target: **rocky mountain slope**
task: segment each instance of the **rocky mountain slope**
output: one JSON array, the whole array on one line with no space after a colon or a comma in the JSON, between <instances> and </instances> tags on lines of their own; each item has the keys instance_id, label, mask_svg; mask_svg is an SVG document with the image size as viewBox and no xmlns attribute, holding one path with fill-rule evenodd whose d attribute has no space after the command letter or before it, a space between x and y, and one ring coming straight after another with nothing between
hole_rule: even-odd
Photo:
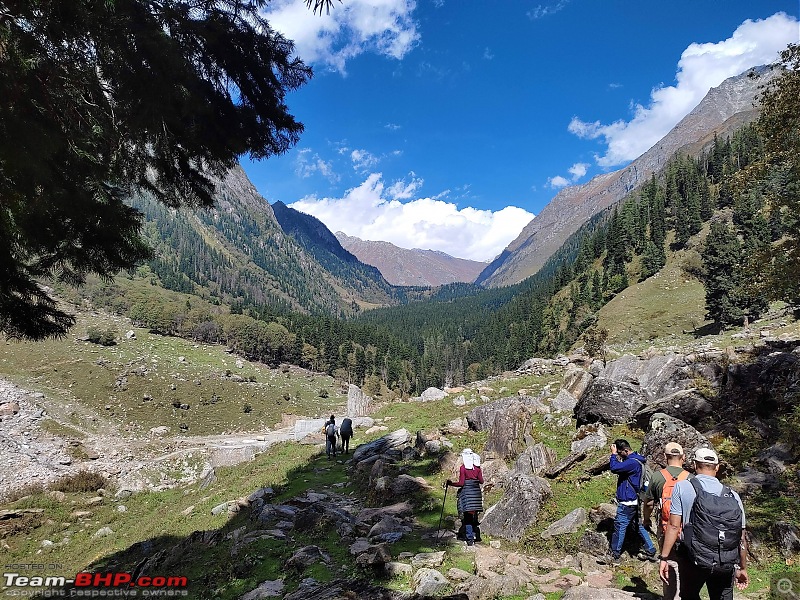
<instances>
[{"instance_id":1,"label":"rocky mountain slope","mask_svg":"<svg viewBox=\"0 0 800 600\"><path fill-rule=\"evenodd\" d=\"M597 176L585 184L567 187L559 192L500 255L482 271L475 282L486 287L496 287L518 283L538 271L549 257L584 223L602 210L618 202L660 170L674 153L681 151L696 155L701 151L703 142L709 143L714 133L723 138L747 122L754 120L759 112L753 106L760 87L774 75L771 70L762 68L727 79L719 86L710 90L700 103L659 142L625 168Z\"/></svg>"},{"instance_id":2,"label":"rocky mountain slope","mask_svg":"<svg viewBox=\"0 0 800 600\"><path fill-rule=\"evenodd\" d=\"M314 217L293 209L281 202L277 202L272 205L275 216L284 232L290 235L327 271L350 288L359 290L363 299L379 305L392 304L395 292L377 268L361 261L342 246L336 236L320 221Z\"/></svg>"},{"instance_id":3,"label":"rocky mountain slope","mask_svg":"<svg viewBox=\"0 0 800 600\"><path fill-rule=\"evenodd\" d=\"M356 237L349 236L342 232L337 232L336 236L344 248L353 253L362 262L377 267L390 284L400 286L435 286L457 282L472 282L485 267L485 263L454 257L442 252L430 250L400 248L388 242L363 240Z\"/></svg>"}]
</instances>

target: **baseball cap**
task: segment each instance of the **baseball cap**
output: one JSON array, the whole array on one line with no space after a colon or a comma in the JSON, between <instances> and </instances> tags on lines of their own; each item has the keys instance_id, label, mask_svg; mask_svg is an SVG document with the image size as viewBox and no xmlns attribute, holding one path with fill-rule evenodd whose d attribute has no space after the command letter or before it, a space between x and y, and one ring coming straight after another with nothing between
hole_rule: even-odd
<instances>
[{"instance_id":1,"label":"baseball cap","mask_svg":"<svg viewBox=\"0 0 800 600\"><path fill-rule=\"evenodd\" d=\"M664 450L665 454L667 455L680 456L684 454L684 451L681 445L675 442L670 442L665 445Z\"/></svg>"},{"instance_id":2,"label":"baseball cap","mask_svg":"<svg viewBox=\"0 0 800 600\"><path fill-rule=\"evenodd\" d=\"M719 460L718 456L715 451L709 448L699 448L696 452L694 458L695 461L704 463L713 464L718 464Z\"/></svg>"}]
</instances>

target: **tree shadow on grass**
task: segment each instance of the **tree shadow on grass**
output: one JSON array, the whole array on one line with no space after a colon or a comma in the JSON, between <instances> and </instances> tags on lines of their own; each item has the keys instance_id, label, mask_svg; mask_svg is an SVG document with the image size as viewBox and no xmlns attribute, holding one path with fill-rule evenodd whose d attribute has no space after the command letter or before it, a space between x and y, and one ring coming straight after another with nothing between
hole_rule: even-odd
<instances>
[{"instance_id":1,"label":"tree shadow on grass","mask_svg":"<svg viewBox=\"0 0 800 600\"><path fill-rule=\"evenodd\" d=\"M157 591L166 592L165 596L194 598L199 600L241 598L265 582L282 580L284 587L280 593L288 600L351 598L383 600L421 600L427 597L391 589L399 583L367 565L357 565L348 548L358 537L366 537L364 524L355 523L355 517L348 512L347 498L352 498L352 506L393 504L403 499L386 495L379 497L367 493L369 472L356 475L341 462L331 462L321 453L288 472L285 484L274 487L274 496L252 501L234 514L219 528L193 532L186 536L164 535L136 542L125 548L92 561L82 571L95 574L128 573L132 582L141 577L186 578L186 587L136 589L124 584L120 591L138 591L138 596L153 595ZM435 542L424 536L430 533L427 528L402 539L402 549L414 553L430 551ZM429 511L442 505L431 490L415 493L409 499L417 512ZM299 550L318 546L324 559L308 564L292 559ZM288 506L295 512L294 526L278 529L281 508ZM68 595L79 589L83 595L95 590L109 592L113 589L72 585L62 588ZM401 462L386 470L394 475L402 471L429 467ZM341 509L328 503L313 493L322 493L344 499ZM466 595L458 594L445 598L466 600ZM195 486L192 491L205 494L211 492ZM398 551L392 546L389 551L396 556ZM254 482L254 491L263 488ZM310 584L309 577L319 584ZM254 594L253 598L268 597Z\"/></svg>"}]
</instances>

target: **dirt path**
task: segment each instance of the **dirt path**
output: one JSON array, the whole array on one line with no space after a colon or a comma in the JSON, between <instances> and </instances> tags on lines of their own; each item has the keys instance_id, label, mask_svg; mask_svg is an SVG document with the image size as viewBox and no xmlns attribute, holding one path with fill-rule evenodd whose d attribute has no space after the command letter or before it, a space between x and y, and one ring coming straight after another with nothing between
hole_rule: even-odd
<instances>
[{"instance_id":1,"label":"dirt path","mask_svg":"<svg viewBox=\"0 0 800 600\"><path fill-rule=\"evenodd\" d=\"M0 415L0 440L0 452L11 469L0 469L0 499L29 486L45 485L62 477L83 470L91 470L115 479L121 486L133 489L158 489L195 480L210 467L233 465L248 460L277 443L294 440L294 427L288 427L268 432L241 433L229 435L187 436L125 435L119 428L90 409L75 402L68 403L22 388L0 377ZM91 423L91 427L81 426L81 422ZM174 472L182 473L176 480ZM171 477L164 472L173 472Z\"/></svg>"}]
</instances>

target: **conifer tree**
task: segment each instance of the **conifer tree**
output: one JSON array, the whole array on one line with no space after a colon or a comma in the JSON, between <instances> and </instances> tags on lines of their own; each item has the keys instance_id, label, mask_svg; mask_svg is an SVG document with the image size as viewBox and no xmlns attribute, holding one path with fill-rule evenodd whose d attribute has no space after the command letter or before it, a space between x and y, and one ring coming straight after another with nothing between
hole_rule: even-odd
<instances>
[{"instance_id":1,"label":"conifer tree","mask_svg":"<svg viewBox=\"0 0 800 600\"><path fill-rule=\"evenodd\" d=\"M296 143L302 128L285 106L285 94L307 81L312 71L292 54L293 44L271 29L260 13L266 0L177 0L169 2L150 0L8 0L0 4L0 268L0 330L11 336L36 339L63 334L74 320L57 306L37 280L52 277L69 284L81 284L90 271L108 277L148 256L148 249L139 233L141 215L122 201L134 190L145 190L169 206L213 204L215 178L227 171L243 153L258 159L280 154ZM310 0L309 6L319 11L330 6L330 0Z\"/></svg>"}]
</instances>

